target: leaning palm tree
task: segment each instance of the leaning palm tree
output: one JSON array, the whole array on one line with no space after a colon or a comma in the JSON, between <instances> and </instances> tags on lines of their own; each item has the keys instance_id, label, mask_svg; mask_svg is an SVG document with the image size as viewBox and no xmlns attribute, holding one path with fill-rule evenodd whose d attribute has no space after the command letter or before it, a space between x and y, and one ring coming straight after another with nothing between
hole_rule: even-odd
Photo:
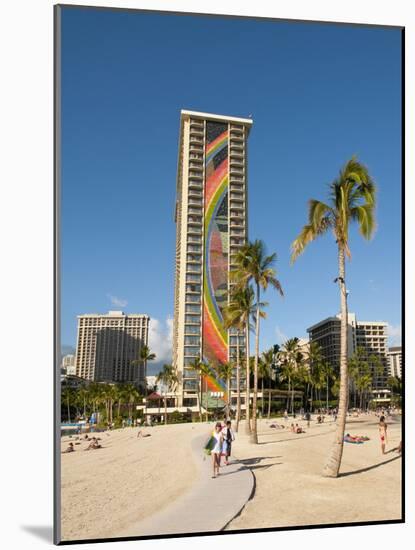
<instances>
[{"instance_id":1,"label":"leaning palm tree","mask_svg":"<svg viewBox=\"0 0 415 550\"><path fill-rule=\"evenodd\" d=\"M229 303L224 310L225 320L225 326L230 327L234 327L238 330L245 330L245 349L244 353L245 359L246 390L245 405L246 414L245 415L246 420L245 424L246 432L249 435L251 431L250 424L250 372L249 363L250 335L251 325L250 321L255 315L254 292L251 286L247 286L243 289L235 285L232 289ZM239 411L238 424L240 419L240 413ZM241 369L238 359L239 371ZM239 396L239 408L240 406L240 394ZM240 385L237 381L238 389ZM239 351L239 345L236 350ZM239 340L239 333L237 340Z\"/></svg>"},{"instance_id":2,"label":"leaning palm tree","mask_svg":"<svg viewBox=\"0 0 415 550\"><path fill-rule=\"evenodd\" d=\"M241 247L235 257L236 268L231 274L237 285L242 289L252 282L255 288L256 304L255 337L254 389L253 394L252 421L252 426L251 441L256 444L258 443L257 430L257 409L258 370L259 352L260 318L266 315L260 311L261 303L261 290L266 291L268 286L272 286L283 296L283 291L280 283L276 277L276 272L273 266L276 260L276 253L266 256L265 245L260 239L253 242L249 242Z\"/></svg>"},{"instance_id":3,"label":"leaning palm tree","mask_svg":"<svg viewBox=\"0 0 415 550\"><path fill-rule=\"evenodd\" d=\"M362 236L366 239L370 239L374 233L375 225L375 207L376 187L366 167L353 156L340 171L338 178L331 183L328 204L312 198L309 202L309 220L297 238L292 244L292 251L291 262L295 261L309 243L331 230L337 244L338 264L338 277L334 280L339 283L341 310L340 376L339 410L337 428L334 443L327 462L323 470L323 475L329 477L337 477L339 472L343 450L343 445L347 411L348 383L347 360L347 305L345 263L345 257L351 258L349 243L349 227L352 222L356 222Z\"/></svg>"},{"instance_id":4,"label":"leaning palm tree","mask_svg":"<svg viewBox=\"0 0 415 550\"><path fill-rule=\"evenodd\" d=\"M156 382L164 384L166 386L168 391L172 389L178 382L178 377L176 372L173 366L169 364L163 364L163 370L157 375ZM164 416L165 424L167 424L167 396L165 391L164 400L165 415Z\"/></svg>"}]
</instances>

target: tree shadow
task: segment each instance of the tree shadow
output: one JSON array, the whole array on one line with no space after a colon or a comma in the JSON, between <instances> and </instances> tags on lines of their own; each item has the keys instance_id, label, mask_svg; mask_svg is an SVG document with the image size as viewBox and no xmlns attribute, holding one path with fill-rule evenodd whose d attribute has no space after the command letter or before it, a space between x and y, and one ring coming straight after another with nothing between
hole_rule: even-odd
<instances>
[{"instance_id":1,"label":"tree shadow","mask_svg":"<svg viewBox=\"0 0 415 550\"><path fill-rule=\"evenodd\" d=\"M399 459L401 457L400 455L390 459L373 465L365 468L361 468L361 469L348 472L340 473L338 477L346 477L352 475L363 473L377 468Z\"/></svg>"},{"instance_id":2,"label":"tree shadow","mask_svg":"<svg viewBox=\"0 0 415 550\"><path fill-rule=\"evenodd\" d=\"M53 527L49 525L42 526L32 525L20 525L21 529L39 538L40 539L49 543L53 543Z\"/></svg>"},{"instance_id":3,"label":"tree shadow","mask_svg":"<svg viewBox=\"0 0 415 550\"><path fill-rule=\"evenodd\" d=\"M232 475L244 470L252 470L250 471L261 469L267 469L273 466L278 465L282 465L282 462L276 462L269 464L259 464L261 460L272 458L281 458L279 457L260 457L262 458L247 459L239 461L240 467L234 471L221 473L220 472L220 476Z\"/></svg>"},{"instance_id":4,"label":"tree shadow","mask_svg":"<svg viewBox=\"0 0 415 550\"><path fill-rule=\"evenodd\" d=\"M246 466L250 466L258 464L262 461L264 460L271 459L281 458L281 456L274 456L270 457L256 457L238 460L237 461L238 464L242 464Z\"/></svg>"},{"instance_id":5,"label":"tree shadow","mask_svg":"<svg viewBox=\"0 0 415 550\"><path fill-rule=\"evenodd\" d=\"M307 431L303 434L299 434L299 437L295 437L264 442L259 442L258 445L263 445L282 442L287 442L294 441L300 439L304 440L305 439L324 436L331 432L327 431L321 433L310 435L306 435Z\"/></svg>"}]
</instances>

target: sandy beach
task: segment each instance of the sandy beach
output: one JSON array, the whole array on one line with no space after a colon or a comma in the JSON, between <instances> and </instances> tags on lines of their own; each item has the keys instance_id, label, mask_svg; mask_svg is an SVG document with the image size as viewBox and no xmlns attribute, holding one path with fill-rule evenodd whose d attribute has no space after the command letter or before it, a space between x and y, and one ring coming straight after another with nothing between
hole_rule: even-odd
<instances>
[{"instance_id":1,"label":"sandy beach","mask_svg":"<svg viewBox=\"0 0 415 550\"><path fill-rule=\"evenodd\" d=\"M308 430L304 421L298 422L307 432L303 434L294 434L285 429L271 429L265 419L260 422L260 444L255 447L243 440L235 449L235 454L242 457L253 471L256 478L256 490L254 499L248 502L241 515L232 522L228 529L244 529L388 520L401 518L401 458L396 451L390 451L397 447L401 439L401 419L388 420L388 443L385 456L381 454L378 430L378 419L373 415L362 415L358 418L350 418L345 430L352 435L367 435L371 439L362 444L345 443L340 476L336 479L323 478L321 473L332 442L335 426L331 420L322 424L312 423ZM278 424L284 424L283 419L277 419Z\"/></svg>"},{"instance_id":2,"label":"sandy beach","mask_svg":"<svg viewBox=\"0 0 415 550\"><path fill-rule=\"evenodd\" d=\"M354 435L367 435L371 440L359 445L345 444L340 479L328 479L321 476L322 468L333 438L334 423L329 421L319 425L314 421L308 430L304 421L297 422L306 430L306 434L293 434L287 429L273 429L271 423L284 424L283 419L263 420L259 422L259 445L253 446L248 442L242 425L234 445L234 458L244 467L250 468L255 476L256 486L254 498L247 502L241 514L227 526L227 530L399 519L401 515L401 457L392 449L398 445L401 437L400 419L388 420L389 442L386 455L381 455L376 416L362 416L348 420L347 431ZM168 506L182 495L189 493L200 475L191 454L191 443L195 438L208 433L212 425L195 423L153 427L145 430L151 437L137 439L137 429L127 428L100 435L103 449L85 452L86 442L75 446L76 452L62 455L62 538L76 540L91 538L111 537ZM64 437L62 443L62 450L75 438ZM222 483L220 477L213 483Z\"/></svg>"},{"instance_id":3,"label":"sandy beach","mask_svg":"<svg viewBox=\"0 0 415 550\"><path fill-rule=\"evenodd\" d=\"M145 518L166 506L191 487L195 481L198 471L191 457L190 447L192 439L209 431L209 425L194 423L144 428L143 433L150 433L151 437L137 438L138 428L128 428L97 434L101 439L102 448L85 452L88 441L75 446L75 452L61 455L62 463L61 523L63 540L110 537L141 519ZM63 437L62 442L62 450L67 447L69 441L76 443L75 438Z\"/></svg>"}]
</instances>

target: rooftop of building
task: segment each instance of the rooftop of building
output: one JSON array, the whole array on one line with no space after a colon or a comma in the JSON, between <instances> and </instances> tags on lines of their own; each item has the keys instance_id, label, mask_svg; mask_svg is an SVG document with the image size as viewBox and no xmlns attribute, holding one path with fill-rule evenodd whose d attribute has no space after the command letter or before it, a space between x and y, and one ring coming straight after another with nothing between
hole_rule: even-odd
<instances>
[{"instance_id":1,"label":"rooftop of building","mask_svg":"<svg viewBox=\"0 0 415 550\"><path fill-rule=\"evenodd\" d=\"M402 346L396 346L392 347L389 347L388 351L390 352L388 353L398 353L402 352Z\"/></svg>"},{"instance_id":2,"label":"rooftop of building","mask_svg":"<svg viewBox=\"0 0 415 550\"><path fill-rule=\"evenodd\" d=\"M150 319L149 315L145 314L137 313L125 313L122 311L114 310L110 310L109 312L104 314L98 313L91 313L81 314L76 317L81 318L109 318L122 317L143 318Z\"/></svg>"},{"instance_id":3,"label":"rooftop of building","mask_svg":"<svg viewBox=\"0 0 415 550\"><path fill-rule=\"evenodd\" d=\"M210 113L181 109L181 119L189 118L190 117L195 118L206 119L215 121L226 122L234 122L238 124L244 124L242 125L252 126L253 122L251 117L246 118Z\"/></svg>"},{"instance_id":4,"label":"rooftop of building","mask_svg":"<svg viewBox=\"0 0 415 550\"><path fill-rule=\"evenodd\" d=\"M367 325L379 327L386 327L387 323L383 321L366 321L356 320L356 313L348 313L348 320L350 325L354 322L357 328L361 328L363 326ZM310 332L322 326L331 322L339 322L341 318L341 314L337 314L339 315L332 316L322 320L322 321L316 323L307 329L307 332Z\"/></svg>"}]
</instances>

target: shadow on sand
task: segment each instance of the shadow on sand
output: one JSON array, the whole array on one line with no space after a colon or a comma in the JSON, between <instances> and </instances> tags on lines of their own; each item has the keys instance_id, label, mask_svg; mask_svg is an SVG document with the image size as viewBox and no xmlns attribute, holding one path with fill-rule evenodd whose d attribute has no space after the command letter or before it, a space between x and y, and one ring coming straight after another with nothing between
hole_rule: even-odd
<instances>
[{"instance_id":1,"label":"shadow on sand","mask_svg":"<svg viewBox=\"0 0 415 550\"><path fill-rule=\"evenodd\" d=\"M306 435L307 431L303 434L299 435L299 437L295 437L270 441L263 442L259 442L258 445L263 445L275 443L284 442L294 441L300 439L305 439L323 436L324 435L328 435L326 434L331 432L329 431L325 431L320 433L311 435ZM266 437L272 434L265 434L260 437ZM287 433L289 432L284 432Z\"/></svg>"},{"instance_id":2,"label":"shadow on sand","mask_svg":"<svg viewBox=\"0 0 415 550\"><path fill-rule=\"evenodd\" d=\"M402 457L400 455L390 459L373 465L365 468L348 472L340 473L338 477L344 477L357 474L363 473L377 468L399 459Z\"/></svg>"},{"instance_id":3,"label":"shadow on sand","mask_svg":"<svg viewBox=\"0 0 415 550\"><path fill-rule=\"evenodd\" d=\"M281 462L274 462L270 464L260 464L260 462L264 460L271 459L282 458L279 456L275 457L257 457L246 459L236 460L236 464L239 464L240 466L238 469L232 472L226 472L220 473L221 476L230 475L234 474L242 470L250 469L251 470L263 469L267 469L273 466L284 464Z\"/></svg>"}]
</instances>

